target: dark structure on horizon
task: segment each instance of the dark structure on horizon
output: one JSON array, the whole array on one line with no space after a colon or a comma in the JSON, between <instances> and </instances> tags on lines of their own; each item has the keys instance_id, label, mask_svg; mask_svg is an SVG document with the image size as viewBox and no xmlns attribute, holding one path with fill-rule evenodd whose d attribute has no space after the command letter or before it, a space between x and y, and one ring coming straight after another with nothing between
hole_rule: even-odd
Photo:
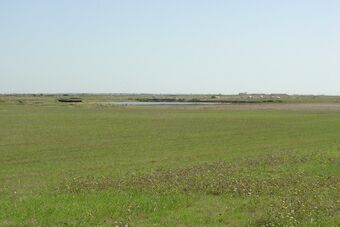
<instances>
[{"instance_id":1,"label":"dark structure on horizon","mask_svg":"<svg viewBox=\"0 0 340 227\"><path fill-rule=\"evenodd\" d=\"M61 102L82 102L82 99L80 98L59 98L58 101Z\"/></svg>"}]
</instances>

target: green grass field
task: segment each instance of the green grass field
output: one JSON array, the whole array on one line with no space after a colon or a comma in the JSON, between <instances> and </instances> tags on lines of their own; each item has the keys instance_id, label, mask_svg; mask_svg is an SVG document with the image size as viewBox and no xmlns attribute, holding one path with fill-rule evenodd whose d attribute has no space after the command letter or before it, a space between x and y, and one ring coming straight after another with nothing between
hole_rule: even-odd
<instances>
[{"instance_id":1,"label":"green grass field","mask_svg":"<svg viewBox=\"0 0 340 227\"><path fill-rule=\"evenodd\" d=\"M142 107L90 105L83 104L75 105L52 103L23 104L2 102L0 106L0 225L56 225L181 226L249 226L276 226L280 225L317 226L336 226L340 224L340 110L243 110L229 109L169 107Z\"/></svg>"}]
</instances>

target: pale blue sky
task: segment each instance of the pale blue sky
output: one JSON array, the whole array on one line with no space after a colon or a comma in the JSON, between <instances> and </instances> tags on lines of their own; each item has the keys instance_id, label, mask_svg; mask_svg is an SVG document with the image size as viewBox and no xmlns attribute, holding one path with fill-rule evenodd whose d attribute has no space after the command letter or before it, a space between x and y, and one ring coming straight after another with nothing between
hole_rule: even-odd
<instances>
[{"instance_id":1,"label":"pale blue sky","mask_svg":"<svg viewBox=\"0 0 340 227\"><path fill-rule=\"evenodd\" d=\"M116 93L125 92L142 93L205 93L274 92L309 94L340 94L340 0L237 0L232 1L220 0L68 0L0 0L0 93L25 92L109 92Z\"/></svg>"}]
</instances>

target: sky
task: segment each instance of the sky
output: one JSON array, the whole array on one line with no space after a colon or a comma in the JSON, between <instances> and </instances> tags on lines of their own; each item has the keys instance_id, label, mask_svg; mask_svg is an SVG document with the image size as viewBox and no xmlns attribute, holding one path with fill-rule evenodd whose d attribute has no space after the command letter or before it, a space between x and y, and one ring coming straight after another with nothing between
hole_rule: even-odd
<instances>
[{"instance_id":1,"label":"sky","mask_svg":"<svg viewBox=\"0 0 340 227\"><path fill-rule=\"evenodd\" d=\"M59 0L0 0L0 93L133 93L237 94L238 92L340 95L340 0L236 0Z\"/></svg>"}]
</instances>

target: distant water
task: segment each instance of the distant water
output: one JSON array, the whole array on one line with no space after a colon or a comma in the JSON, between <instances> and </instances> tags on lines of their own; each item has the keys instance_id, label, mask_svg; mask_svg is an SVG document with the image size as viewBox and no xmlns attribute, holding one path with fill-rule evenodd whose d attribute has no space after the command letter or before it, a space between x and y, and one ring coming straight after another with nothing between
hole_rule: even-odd
<instances>
[{"instance_id":1,"label":"distant water","mask_svg":"<svg viewBox=\"0 0 340 227\"><path fill-rule=\"evenodd\" d=\"M228 103L212 102L134 102L136 101L128 102L124 102L114 101L116 102L111 102L112 104L125 105L205 105L222 104L226 104Z\"/></svg>"}]
</instances>

